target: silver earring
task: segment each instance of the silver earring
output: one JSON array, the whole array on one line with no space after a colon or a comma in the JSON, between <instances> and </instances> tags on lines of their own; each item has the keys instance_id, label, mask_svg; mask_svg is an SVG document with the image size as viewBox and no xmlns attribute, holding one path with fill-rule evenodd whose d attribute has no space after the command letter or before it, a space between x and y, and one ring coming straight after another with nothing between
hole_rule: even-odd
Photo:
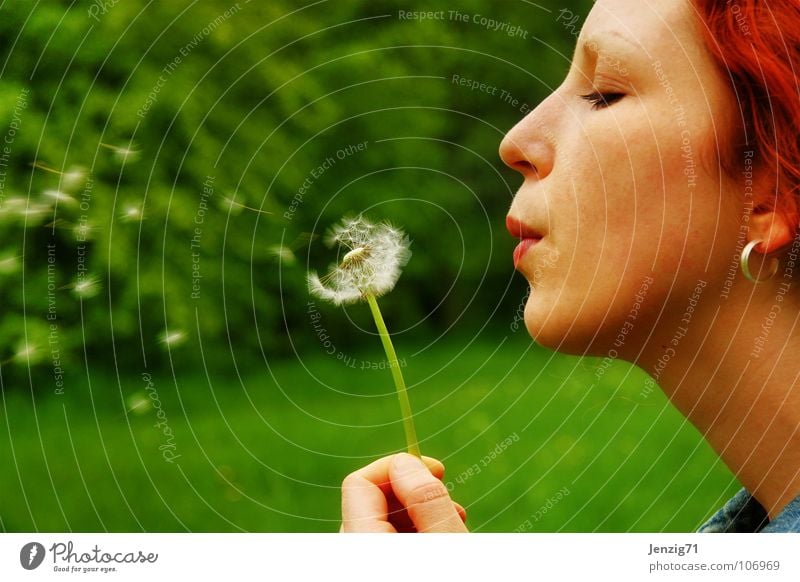
<instances>
[{"instance_id":1,"label":"silver earring","mask_svg":"<svg viewBox=\"0 0 800 582\"><path fill-rule=\"evenodd\" d=\"M745 278L755 283L760 283L771 279L777 272L779 264L777 259L772 259L768 272L765 277L757 279L751 274L749 262L751 253L756 246L763 241L759 238L748 243L744 248L741 255L740 262L741 268Z\"/></svg>"}]
</instances>

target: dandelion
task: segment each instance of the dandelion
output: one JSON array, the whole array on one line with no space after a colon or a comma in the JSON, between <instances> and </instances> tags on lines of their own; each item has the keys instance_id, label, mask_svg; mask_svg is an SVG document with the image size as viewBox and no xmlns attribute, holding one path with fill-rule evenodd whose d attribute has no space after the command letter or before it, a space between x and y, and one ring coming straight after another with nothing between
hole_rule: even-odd
<instances>
[{"instance_id":1,"label":"dandelion","mask_svg":"<svg viewBox=\"0 0 800 582\"><path fill-rule=\"evenodd\" d=\"M401 269L408 261L411 255L409 248L410 242L401 230L384 223L375 225L362 217L347 219L330 231L325 243L331 246L338 243L348 249L339 265L334 267L322 280L314 273L309 274L308 281L311 292L321 298L332 301L337 305L368 299L368 295L378 297L392 290L400 275Z\"/></svg>"},{"instance_id":2,"label":"dandelion","mask_svg":"<svg viewBox=\"0 0 800 582\"><path fill-rule=\"evenodd\" d=\"M337 265L333 265L329 273L321 278L316 273L310 272L307 278L309 289L312 294L338 305L366 300L369 305L385 351L387 356L400 403L408 451L420 457L420 452L405 384L395 350L378 305L377 298L391 291L399 278L402 268L410 258L410 241L403 231L386 223L375 224L360 216L356 218L346 219L332 229L326 241L330 247L337 243L348 250Z\"/></svg>"}]
</instances>

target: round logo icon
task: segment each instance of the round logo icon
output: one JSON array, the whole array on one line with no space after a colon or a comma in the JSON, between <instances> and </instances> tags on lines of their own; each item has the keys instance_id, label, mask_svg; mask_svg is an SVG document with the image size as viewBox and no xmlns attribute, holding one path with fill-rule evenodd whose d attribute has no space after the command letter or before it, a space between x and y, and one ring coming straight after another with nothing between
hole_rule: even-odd
<instances>
[{"instance_id":1,"label":"round logo icon","mask_svg":"<svg viewBox=\"0 0 800 582\"><path fill-rule=\"evenodd\" d=\"M38 567L43 561L45 557L45 549L43 545L37 542L29 542L23 546L20 552L20 562L23 568L27 570L32 570Z\"/></svg>"}]
</instances>

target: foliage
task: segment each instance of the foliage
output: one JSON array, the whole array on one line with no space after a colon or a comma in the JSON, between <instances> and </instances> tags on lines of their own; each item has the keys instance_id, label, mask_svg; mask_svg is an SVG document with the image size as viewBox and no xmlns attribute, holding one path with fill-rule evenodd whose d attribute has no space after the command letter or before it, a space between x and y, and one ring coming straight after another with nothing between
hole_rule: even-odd
<instances>
[{"instance_id":1,"label":"foliage","mask_svg":"<svg viewBox=\"0 0 800 582\"><path fill-rule=\"evenodd\" d=\"M73 378L89 362L134 368L196 363L201 354L223 360L256 361L297 350L321 350L308 314L305 268L324 269L328 262L316 236L346 213L365 212L376 219L390 219L412 235L414 255L387 309L387 317L418 334L476 334L485 324L507 326L526 287L509 266L513 242L504 231L503 218L519 179L502 165L495 151L504 133L559 82L569 64L575 29L565 25L555 2L459 2L457 13L448 2L328 1L299 5L289 2L65 2L31 3L17 0L3 3L0 33L2 72L0 121L10 129L19 95L28 92L7 162L1 209L14 197L37 203L46 189L64 188L64 175L31 165L34 161L56 171L83 165L89 178L70 193L78 204L55 204L41 221L3 223L4 256L20 257L18 268L3 273L2 298L6 313L0 328L7 365L22 346L37 342L41 364L58 348ZM369 313L324 311L325 326L341 344L362 341ZM80 265L97 281L93 297L79 297L73 292ZM440 11L444 19L419 21L400 16L415 11ZM56 320L48 320L48 283L55 282ZM75 235L82 219L92 227L84 247ZM48 245L55 245L57 259L48 279ZM165 333L188 339L183 344L158 341ZM472 91L460 78L487 84ZM55 322L58 342L46 341Z\"/></svg>"}]
</instances>

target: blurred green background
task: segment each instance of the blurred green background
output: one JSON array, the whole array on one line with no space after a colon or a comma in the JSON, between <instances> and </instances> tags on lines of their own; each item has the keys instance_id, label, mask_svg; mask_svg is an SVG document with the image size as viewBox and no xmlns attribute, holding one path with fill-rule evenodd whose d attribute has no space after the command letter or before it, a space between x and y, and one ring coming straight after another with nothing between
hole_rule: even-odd
<instances>
[{"instance_id":1,"label":"blurred green background","mask_svg":"<svg viewBox=\"0 0 800 582\"><path fill-rule=\"evenodd\" d=\"M504 217L520 178L501 164L496 152L503 134L560 83L569 66L575 38L592 2L463 1L163 2L5 2L0 9L0 125L0 248L2 432L0 439L0 531L338 531L340 482L346 473L404 447L397 402L382 355L366 305L338 308L308 299L306 270L324 270L334 257L318 237L344 214L360 212L401 225L412 239L413 256L394 292L381 302L405 369L424 453L442 459L453 497L467 508L472 531L691 531L740 486L691 426L656 392L647 391L644 373L618 361L606 370L597 359L565 357L534 346L519 319L527 284L511 268L512 241L504 230Z\"/></svg>"}]
</instances>

